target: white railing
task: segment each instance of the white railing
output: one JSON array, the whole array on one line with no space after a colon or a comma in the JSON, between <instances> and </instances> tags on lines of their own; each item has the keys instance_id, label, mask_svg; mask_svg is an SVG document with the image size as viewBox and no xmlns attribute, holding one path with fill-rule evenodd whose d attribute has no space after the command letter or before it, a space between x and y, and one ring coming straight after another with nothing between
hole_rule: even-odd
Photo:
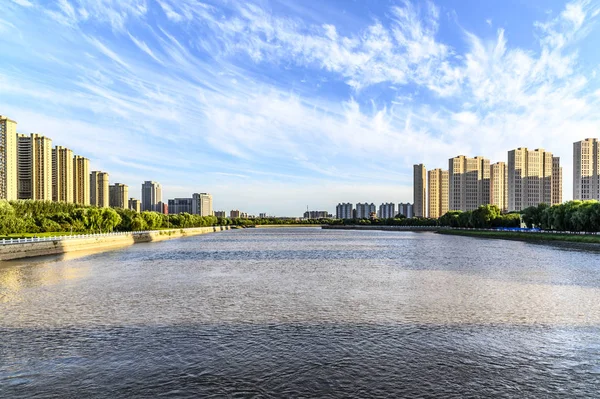
<instances>
[{"instance_id":1,"label":"white railing","mask_svg":"<svg viewBox=\"0 0 600 399\"><path fill-rule=\"evenodd\" d=\"M80 239L84 239L115 236L132 236L152 233L171 232L183 230L202 228L200 227L195 227L191 228L182 228L162 230L149 230L141 231L119 232L88 234L79 234L43 237L35 237L13 238L4 239L0 240L0 245L5 245L29 243L39 242L58 241ZM202 226L207 228L216 227L222 227L220 226Z\"/></svg>"}]
</instances>

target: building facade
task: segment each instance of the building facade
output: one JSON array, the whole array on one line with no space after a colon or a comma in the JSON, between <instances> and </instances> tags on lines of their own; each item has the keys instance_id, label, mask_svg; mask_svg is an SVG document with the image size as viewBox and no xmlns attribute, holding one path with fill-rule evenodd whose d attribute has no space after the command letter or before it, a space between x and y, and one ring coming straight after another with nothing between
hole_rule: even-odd
<instances>
[{"instance_id":1,"label":"building facade","mask_svg":"<svg viewBox=\"0 0 600 399\"><path fill-rule=\"evenodd\" d=\"M553 158L552 153L546 151L542 149L537 149L532 151L525 148L518 148L508 152L508 211L519 211L531 206L536 206L542 203L552 205L552 180Z\"/></svg>"},{"instance_id":2,"label":"building facade","mask_svg":"<svg viewBox=\"0 0 600 399\"><path fill-rule=\"evenodd\" d=\"M92 206L103 207L110 207L109 196L109 174L105 172L99 171L92 171L90 175L90 203Z\"/></svg>"},{"instance_id":3,"label":"building facade","mask_svg":"<svg viewBox=\"0 0 600 399\"><path fill-rule=\"evenodd\" d=\"M600 200L600 141L595 138L590 138L573 143L573 200Z\"/></svg>"},{"instance_id":4,"label":"building facade","mask_svg":"<svg viewBox=\"0 0 600 399\"><path fill-rule=\"evenodd\" d=\"M240 218L241 214L242 213L238 210L231 210L230 213L230 218L234 219L235 218Z\"/></svg>"},{"instance_id":5,"label":"building facade","mask_svg":"<svg viewBox=\"0 0 600 399\"><path fill-rule=\"evenodd\" d=\"M352 203L339 203L336 207L336 219L353 219L354 217L354 208Z\"/></svg>"},{"instance_id":6,"label":"building facade","mask_svg":"<svg viewBox=\"0 0 600 399\"><path fill-rule=\"evenodd\" d=\"M449 200L449 210L471 211L476 209L481 205L486 205L490 203L490 161L483 157L479 157L469 158L461 155L456 157L449 159L449 167L448 174L449 186L448 190Z\"/></svg>"},{"instance_id":7,"label":"building facade","mask_svg":"<svg viewBox=\"0 0 600 399\"><path fill-rule=\"evenodd\" d=\"M176 198L174 199L169 199L168 204L169 214L175 214L186 213L193 214L192 207L193 209L193 198Z\"/></svg>"},{"instance_id":8,"label":"building facade","mask_svg":"<svg viewBox=\"0 0 600 399\"><path fill-rule=\"evenodd\" d=\"M560 163L560 157L553 157L552 160L552 205L562 204L563 200L562 197L563 191L562 193L563 186L562 188L563 183L562 178L562 167Z\"/></svg>"},{"instance_id":9,"label":"building facade","mask_svg":"<svg viewBox=\"0 0 600 399\"><path fill-rule=\"evenodd\" d=\"M306 219L319 219L331 217L332 215L330 214L326 211L308 211L303 214L303 218Z\"/></svg>"},{"instance_id":10,"label":"building facade","mask_svg":"<svg viewBox=\"0 0 600 399\"><path fill-rule=\"evenodd\" d=\"M129 198L128 205L128 209L132 210L139 213L140 211L141 213L141 201L137 199L133 198Z\"/></svg>"},{"instance_id":11,"label":"building facade","mask_svg":"<svg viewBox=\"0 0 600 399\"><path fill-rule=\"evenodd\" d=\"M398 208L398 214L402 215L408 218L410 218L414 217L414 211L413 204L409 203L399 203Z\"/></svg>"},{"instance_id":12,"label":"building facade","mask_svg":"<svg viewBox=\"0 0 600 399\"><path fill-rule=\"evenodd\" d=\"M215 211L214 214L215 217L220 218L226 218L227 216L226 211Z\"/></svg>"},{"instance_id":13,"label":"building facade","mask_svg":"<svg viewBox=\"0 0 600 399\"><path fill-rule=\"evenodd\" d=\"M120 183L116 183L109 186L109 203L110 207L121 208L126 209L129 207L128 186L124 184Z\"/></svg>"},{"instance_id":14,"label":"building facade","mask_svg":"<svg viewBox=\"0 0 600 399\"><path fill-rule=\"evenodd\" d=\"M17 178L18 174L17 169L17 134L16 129L17 123L5 116L0 115L0 199L13 200L18 199L18 182Z\"/></svg>"},{"instance_id":15,"label":"building facade","mask_svg":"<svg viewBox=\"0 0 600 399\"><path fill-rule=\"evenodd\" d=\"M498 207L503 212L508 211L508 168L506 162L497 162L490 166L490 204Z\"/></svg>"},{"instance_id":16,"label":"building facade","mask_svg":"<svg viewBox=\"0 0 600 399\"><path fill-rule=\"evenodd\" d=\"M158 182L150 181L145 181L142 185L141 195L142 207L142 211L155 211L160 212L159 205L158 207L159 202L162 202L162 190L161 186Z\"/></svg>"},{"instance_id":17,"label":"building facade","mask_svg":"<svg viewBox=\"0 0 600 399\"><path fill-rule=\"evenodd\" d=\"M78 204L83 205L90 205L90 166L89 159L78 155L75 155L73 159L73 184L74 186L73 201Z\"/></svg>"},{"instance_id":18,"label":"building facade","mask_svg":"<svg viewBox=\"0 0 600 399\"><path fill-rule=\"evenodd\" d=\"M449 208L449 172L441 169L434 169L428 172L428 217L433 218L438 218L447 213Z\"/></svg>"},{"instance_id":19,"label":"building facade","mask_svg":"<svg viewBox=\"0 0 600 399\"><path fill-rule=\"evenodd\" d=\"M381 218L385 219L394 218L396 215L396 207L395 203L383 203L379 206L378 217Z\"/></svg>"},{"instance_id":20,"label":"building facade","mask_svg":"<svg viewBox=\"0 0 600 399\"><path fill-rule=\"evenodd\" d=\"M73 153L70 149L60 146L56 146L52 151L52 177L53 181L52 188L52 195L53 201L58 201L71 203L74 202L74 188Z\"/></svg>"},{"instance_id":21,"label":"building facade","mask_svg":"<svg viewBox=\"0 0 600 399\"><path fill-rule=\"evenodd\" d=\"M367 203L357 203L356 206L356 212L355 218L358 219L367 219L371 218L371 214L374 213L376 214L376 207L372 202L371 204Z\"/></svg>"},{"instance_id":22,"label":"building facade","mask_svg":"<svg viewBox=\"0 0 600 399\"><path fill-rule=\"evenodd\" d=\"M192 204L192 212L190 213L196 214L202 216L213 216L213 204L212 195L208 193L194 193L192 196L193 201Z\"/></svg>"},{"instance_id":23,"label":"building facade","mask_svg":"<svg viewBox=\"0 0 600 399\"><path fill-rule=\"evenodd\" d=\"M49 200L53 200L52 140L44 136L34 133L28 135L18 134L18 156L17 160L18 164L18 184L19 188L18 199Z\"/></svg>"},{"instance_id":24,"label":"building facade","mask_svg":"<svg viewBox=\"0 0 600 399\"><path fill-rule=\"evenodd\" d=\"M414 204L413 208L415 217L426 217L426 179L427 179L425 166L422 164L418 164L413 166L413 196Z\"/></svg>"}]
</instances>

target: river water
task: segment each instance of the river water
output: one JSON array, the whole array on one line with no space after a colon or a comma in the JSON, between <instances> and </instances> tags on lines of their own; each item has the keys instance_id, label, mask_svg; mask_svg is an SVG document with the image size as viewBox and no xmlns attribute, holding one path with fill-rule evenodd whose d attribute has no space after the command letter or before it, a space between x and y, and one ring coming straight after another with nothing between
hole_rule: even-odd
<instances>
[{"instance_id":1,"label":"river water","mask_svg":"<svg viewBox=\"0 0 600 399\"><path fill-rule=\"evenodd\" d=\"M588 249L409 232L345 231L296 228L292 229L246 229L148 244L68 259L57 257L28 261L0 263L0 398L159 397L445 397L600 397L600 252Z\"/></svg>"}]
</instances>

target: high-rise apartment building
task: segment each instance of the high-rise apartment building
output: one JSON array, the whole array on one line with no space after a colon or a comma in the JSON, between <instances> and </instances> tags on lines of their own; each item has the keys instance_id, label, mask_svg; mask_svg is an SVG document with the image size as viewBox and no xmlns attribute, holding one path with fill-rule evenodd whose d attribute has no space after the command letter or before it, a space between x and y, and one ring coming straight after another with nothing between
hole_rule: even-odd
<instances>
[{"instance_id":1,"label":"high-rise apartment building","mask_svg":"<svg viewBox=\"0 0 600 399\"><path fill-rule=\"evenodd\" d=\"M141 212L141 201L137 199L133 198L129 198L128 205L128 209L138 212L138 213Z\"/></svg>"},{"instance_id":2,"label":"high-rise apartment building","mask_svg":"<svg viewBox=\"0 0 600 399\"><path fill-rule=\"evenodd\" d=\"M449 210L471 211L476 209L481 205L486 205L490 203L490 161L483 157L469 158L462 155L449 159L449 168L448 172L449 186Z\"/></svg>"},{"instance_id":3,"label":"high-rise apartment building","mask_svg":"<svg viewBox=\"0 0 600 399\"><path fill-rule=\"evenodd\" d=\"M220 218L225 218L227 217L226 212L227 211L215 211L214 214L215 217Z\"/></svg>"},{"instance_id":4,"label":"high-rise apartment building","mask_svg":"<svg viewBox=\"0 0 600 399\"><path fill-rule=\"evenodd\" d=\"M32 132L29 136L22 134L18 134L18 156L17 160L18 166L17 170L18 188L18 199L48 200L52 200L53 181L52 156L52 140L44 136Z\"/></svg>"},{"instance_id":5,"label":"high-rise apartment building","mask_svg":"<svg viewBox=\"0 0 600 399\"><path fill-rule=\"evenodd\" d=\"M53 201L59 201L71 203L74 202L74 188L73 153L70 149L60 146L56 146L52 151L52 177L53 181L52 188L52 197Z\"/></svg>"},{"instance_id":6,"label":"high-rise apartment building","mask_svg":"<svg viewBox=\"0 0 600 399\"><path fill-rule=\"evenodd\" d=\"M413 181L414 217L426 217L426 179L427 179L425 166L422 164L418 164L413 166Z\"/></svg>"},{"instance_id":7,"label":"high-rise apartment building","mask_svg":"<svg viewBox=\"0 0 600 399\"><path fill-rule=\"evenodd\" d=\"M506 162L498 162L490 166L490 199L489 203L492 205L496 205L502 212L506 212L508 209L508 168Z\"/></svg>"},{"instance_id":8,"label":"high-rise apartment building","mask_svg":"<svg viewBox=\"0 0 600 399\"><path fill-rule=\"evenodd\" d=\"M409 203L399 203L398 208L398 214L400 214L408 218L412 218L414 215L413 208L413 204Z\"/></svg>"},{"instance_id":9,"label":"high-rise apartment building","mask_svg":"<svg viewBox=\"0 0 600 399\"><path fill-rule=\"evenodd\" d=\"M109 177L108 173L100 171L92 171L90 175L90 204L94 206L101 207L109 207Z\"/></svg>"},{"instance_id":10,"label":"high-rise apartment building","mask_svg":"<svg viewBox=\"0 0 600 399\"><path fill-rule=\"evenodd\" d=\"M230 218L234 219L235 218L240 218L241 214L242 213L238 210L231 210L230 213Z\"/></svg>"},{"instance_id":11,"label":"high-rise apartment building","mask_svg":"<svg viewBox=\"0 0 600 399\"><path fill-rule=\"evenodd\" d=\"M336 218L339 219L353 219L354 217L354 208L352 203L339 203L336 207Z\"/></svg>"},{"instance_id":12,"label":"high-rise apartment building","mask_svg":"<svg viewBox=\"0 0 600 399\"><path fill-rule=\"evenodd\" d=\"M202 216L213 216L212 195L207 193L194 193L192 196L193 201L192 204L192 213Z\"/></svg>"},{"instance_id":13,"label":"high-rise apartment building","mask_svg":"<svg viewBox=\"0 0 600 399\"><path fill-rule=\"evenodd\" d=\"M129 207L128 198L128 186L124 184L118 183L109 186L109 203L110 207L122 208L125 209Z\"/></svg>"},{"instance_id":14,"label":"high-rise apartment building","mask_svg":"<svg viewBox=\"0 0 600 399\"><path fill-rule=\"evenodd\" d=\"M434 169L428 172L428 217L433 218L438 218L447 213L449 208L449 172L441 169Z\"/></svg>"},{"instance_id":15,"label":"high-rise apartment building","mask_svg":"<svg viewBox=\"0 0 600 399\"><path fill-rule=\"evenodd\" d=\"M396 208L395 203L383 203L379 206L378 217L381 218L385 219L394 218L396 215Z\"/></svg>"},{"instance_id":16,"label":"high-rise apartment building","mask_svg":"<svg viewBox=\"0 0 600 399\"><path fill-rule=\"evenodd\" d=\"M518 148L508 152L508 191L509 195L508 204L508 211L519 211L531 206L536 206L543 202L552 206L552 180L553 158L552 153L546 151L542 149L538 149L531 151L526 148Z\"/></svg>"},{"instance_id":17,"label":"high-rise apartment building","mask_svg":"<svg viewBox=\"0 0 600 399\"><path fill-rule=\"evenodd\" d=\"M573 143L573 200L600 200L600 141L595 138L590 138Z\"/></svg>"},{"instance_id":18,"label":"high-rise apartment building","mask_svg":"<svg viewBox=\"0 0 600 399\"><path fill-rule=\"evenodd\" d=\"M73 201L78 204L83 205L90 205L90 172L89 159L78 155L75 155L73 159L73 183L74 187L73 194Z\"/></svg>"},{"instance_id":19,"label":"high-rise apartment building","mask_svg":"<svg viewBox=\"0 0 600 399\"><path fill-rule=\"evenodd\" d=\"M305 219L319 219L331 217L331 215L326 211L308 211L304 212L303 217Z\"/></svg>"},{"instance_id":20,"label":"high-rise apartment building","mask_svg":"<svg viewBox=\"0 0 600 399\"><path fill-rule=\"evenodd\" d=\"M193 198L177 198L173 199L168 199L168 209L170 214L175 214L186 213L193 214L192 208L193 208Z\"/></svg>"},{"instance_id":21,"label":"high-rise apartment building","mask_svg":"<svg viewBox=\"0 0 600 399\"><path fill-rule=\"evenodd\" d=\"M141 199L142 203L142 211L156 211L160 212L158 204L162 201L162 189L160 184L156 182L152 181L145 181L142 185Z\"/></svg>"},{"instance_id":22,"label":"high-rise apartment building","mask_svg":"<svg viewBox=\"0 0 600 399\"><path fill-rule=\"evenodd\" d=\"M562 196L562 167L560 164L560 157L553 157L552 160L552 205L561 204L563 203Z\"/></svg>"},{"instance_id":23,"label":"high-rise apartment building","mask_svg":"<svg viewBox=\"0 0 600 399\"><path fill-rule=\"evenodd\" d=\"M5 116L0 115L0 199L13 200L18 199L17 166L17 135L16 128L17 122L10 119Z\"/></svg>"},{"instance_id":24,"label":"high-rise apartment building","mask_svg":"<svg viewBox=\"0 0 600 399\"><path fill-rule=\"evenodd\" d=\"M370 218L372 213L376 213L376 207L372 202L371 204L367 203L357 203L356 206L356 218L359 219L368 219Z\"/></svg>"}]
</instances>

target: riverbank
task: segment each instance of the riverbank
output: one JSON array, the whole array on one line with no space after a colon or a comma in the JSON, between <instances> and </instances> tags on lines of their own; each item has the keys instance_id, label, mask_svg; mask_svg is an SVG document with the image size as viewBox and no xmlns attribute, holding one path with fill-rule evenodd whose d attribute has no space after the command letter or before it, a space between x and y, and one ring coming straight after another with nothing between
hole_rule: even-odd
<instances>
[{"instance_id":1,"label":"riverbank","mask_svg":"<svg viewBox=\"0 0 600 399\"><path fill-rule=\"evenodd\" d=\"M480 238L498 239L524 241L547 242L565 242L589 244L600 244L600 235L573 234L555 233L548 232L544 233L526 232L497 231L483 230L469 230L446 229L438 231L439 234L466 236Z\"/></svg>"},{"instance_id":2,"label":"riverbank","mask_svg":"<svg viewBox=\"0 0 600 399\"><path fill-rule=\"evenodd\" d=\"M113 234L57 237L53 239L30 240L23 242L15 240L0 246L0 261L28 258L41 256L56 255L80 251L106 251L120 248L139 243L157 242L177 238L230 230L232 226L214 226L212 227L205 227L137 232L117 233Z\"/></svg>"},{"instance_id":3,"label":"riverbank","mask_svg":"<svg viewBox=\"0 0 600 399\"><path fill-rule=\"evenodd\" d=\"M376 225L324 225L320 227L323 229L348 230L369 230L392 231L432 231L436 232L442 230L449 229L448 227L436 226L398 226Z\"/></svg>"},{"instance_id":4,"label":"riverbank","mask_svg":"<svg viewBox=\"0 0 600 399\"><path fill-rule=\"evenodd\" d=\"M315 228L322 227L322 225L320 224L272 224L268 225L255 225L251 227L256 228L306 228L310 227Z\"/></svg>"}]
</instances>

